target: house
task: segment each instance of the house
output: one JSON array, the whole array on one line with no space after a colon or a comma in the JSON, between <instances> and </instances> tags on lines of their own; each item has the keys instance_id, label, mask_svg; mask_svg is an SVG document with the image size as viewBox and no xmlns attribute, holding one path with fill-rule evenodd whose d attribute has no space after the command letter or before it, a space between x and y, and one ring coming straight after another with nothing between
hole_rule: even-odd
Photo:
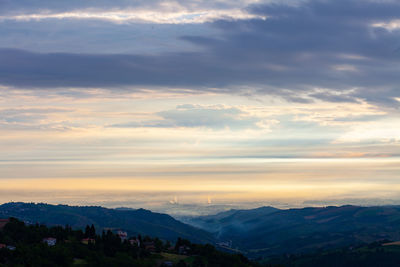
<instances>
[{"instance_id":1,"label":"house","mask_svg":"<svg viewBox=\"0 0 400 267\"><path fill-rule=\"evenodd\" d=\"M122 242L126 240L127 240L127 232L119 230L118 232L117 230L117 234L120 238Z\"/></svg>"},{"instance_id":2,"label":"house","mask_svg":"<svg viewBox=\"0 0 400 267\"><path fill-rule=\"evenodd\" d=\"M153 241L149 241L151 242L144 242L144 246L147 251L154 252L156 251L155 245Z\"/></svg>"},{"instance_id":3,"label":"house","mask_svg":"<svg viewBox=\"0 0 400 267\"><path fill-rule=\"evenodd\" d=\"M232 246L232 242L230 239L229 241L221 242L220 242L216 244L222 247L224 247L231 248Z\"/></svg>"},{"instance_id":4,"label":"house","mask_svg":"<svg viewBox=\"0 0 400 267\"><path fill-rule=\"evenodd\" d=\"M4 244L0 243L0 249L8 247L5 245L7 244Z\"/></svg>"},{"instance_id":5,"label":"house","mask_svg":"<svg viewBox=\"0 0 400 267\"><path fill-rule=\"evenodd\" d=\"M95 244L95 239L91 238L85 238L81 240L81 243L88 245L90 243L91 244Z\"/></svg>"},{"instance_id":6,"label":"house","mask_svg":"<svg viewBox=\"0 0 400 267\"><path fill-rule=\"evenodd\" d=\"M0 229L1 231L4 227L9 221L9 219L0 219Z\"/></svg>"},{"instance_id":7,"label":"house","mask_svg":"<svg viewBox=\"0 0 400 267\"><path fill-rule=\"evenodd\" d=\"M57 239L52 237L47 237L49 238L44 238L43 241L45 243L49 246L55 246L57 241Z\"/></svg>"},{"instance_id":8,"label":"house","mask_svg":"<svg viewBox=\"0 0 400 267\"><path fill-rule=\"evenodd\" d=\"M140 247L140 240L136 238L132 239L129 240L129 241L131 245L135 246Z\"/></svg>"},{"instance_id":9,"label":"house","mask_svg":"<svg viewBox=\"0 0 400 267\"><path fill-rule=\"evenodd\" d=\"M183 255L187 255L190 249L190 247L186 246L179 246L178 251L179 254Z\"/></svg>"}]
</instances>

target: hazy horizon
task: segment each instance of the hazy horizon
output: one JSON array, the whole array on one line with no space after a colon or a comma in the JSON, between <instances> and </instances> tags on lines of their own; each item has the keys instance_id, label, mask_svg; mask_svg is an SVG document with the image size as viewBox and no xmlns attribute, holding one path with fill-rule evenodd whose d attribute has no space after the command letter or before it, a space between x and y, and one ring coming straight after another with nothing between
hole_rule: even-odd
<instances>
[{"instance_id":1,"label":"hazy horizon","mask_svg":"<svg viewBox=\"0 0 400 267\"><path fill-rule=\"evenodd\" d=\"M12 202L39 203L43 203L55 205L59 204L73 206L101 206L107 208L127 208L138 209L142 208L156 212L168 214L173 216L179 219L183 216L199 216L216 214L220 212L236 209L242 210L258 208L268 206L280 209L285 209L315 207L338 206L350 205L367 207L374 206L387 206L400 205L400 197L390 198L386 199L382 198L342 198L336 199L332 198L318 199L293 199L261 200L234 200L231 198L236 192L230 193L230 197L226 199L226 195L215 193L211 194L207 194L196 192L186 192L182 194L177 194L173 192L131 192L111 191L89 192L80 191L74 192L61 190L57 192L47 191L36 192L28 191L22 192L20 191L2 192L0 199L0 205Z\"/></svg>"}]
</instances>

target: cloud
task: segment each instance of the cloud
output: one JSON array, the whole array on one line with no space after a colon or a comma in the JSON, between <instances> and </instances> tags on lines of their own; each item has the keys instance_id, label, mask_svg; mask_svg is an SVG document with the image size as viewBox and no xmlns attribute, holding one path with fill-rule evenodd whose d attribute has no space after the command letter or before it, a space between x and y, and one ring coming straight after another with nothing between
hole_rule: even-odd
<instances>
[{"instance_id":1,"label":"cloud","mask_svg":"<svg viewBox=\"0 0 400 267\"><path fill-rule=\"evenodd\" d=\"M82 10L96 11L101 10L118 10L135 9L172 10L181 9L196 10L204 8L225 9L235 7L242 7L252 3L259 2L256 0L220 0L216 1L210 0L199 1L195 0L137 0L133 1L127 0L90 0L86 1L74 0L66 1L38 0L23 0L19 1L1 1L0 4L1 9L0 13L5 14L16 14L43 13L67 12L71 11Z\"/></svg>"},{"instance_id":2,"label":"cloud","mask_svg":"<svg viewBox=\"0 0 400 267\"><path fill-rule=\"evenodd\" d=\"M392 21L400 17L400 3L393 1L375 1L345 0L333 1L310 0L293 5L271 3L250 5L246 11L258 16L266 16L268 19L219 20L211 25L222 32L220 36L185 35L179 39L202 48L194 52L168 52L155 55L144 55L132 53L120 54L50 53L37 53L20 50L0 49L0 84L18 87L45 88L68 87L107 87L132 89L140 87L187 88L200 91L210 91L226 93L239 93L243 88L250 89L256 94L272 94L303 102L311 100L295 96L301 93L327 101L356 102L362 100L381 105L395 107L400 106L395 99L399 97L400 69L400 31L378 26L382 23ZM328 93L311 95L317 88L325 88Z\"/></svg>"},{"instance_id":3,"label":"cloud","mask_svg":"<svg viewBox=\"0 0 400 267\"><path fill-rule=\"evenodd\" d=\"M202 23L220 18L241 19L245 19L259 17L258 15L249 13L243 8L248 4L257 1L195 1L191 0L185 1L161 1L157 0L141 1L128 1L122 0L112 1L108 0L98 1L52 1L43 0L39 1L24 1L18 2L10 1L0 2L0 20L11 20L24 21L52 19L95 20L103 20L115 23L124 23L141 22L177 24L194 23Z\"/></svg>"},{"instance_id":4,"label":"cloud","mask_svg":"<svg viewBox=\"0 0 400 267\"><path fill-rule=\"evenodd\" d=\"M66 118L64 114L73 112L75 110L64 108L60 108L46 107L44 108L12 108L0 109L0 125L3 130L7 129L20 130L48 129L59 130L63 130L67 129L70 125L64 119Z\"/></svg>"},{"instance_id":5,"label":"cloud","mask_svg":"<svg viewBox=\"0 0 400 267\"><path fill-rule=\"evenodd\" d=\"M192 34L209 35L216 35L219 31L208 24L185 24L185 25L138 23L124 24L119 24L109 23L105 21L75 20L64 20L48 19L50 20L32 21L6 21L0 22L0 47L6 48L9 47L43 53L50 53L59 52L85 54L89 53L104 54L156 54L164 52L191 51L200 48L182 40L177 39L182 35Z\"/></svg>"},{"instance_id":6,"label":"cloud","mask_svg":"<svg viewBox=\"0 0 400 267\"><path fill-rule=\"evenodd\" d=\"M213 107L191 106L186 105L184 106L179 106L174 110L170 110L157 113L161 117L175 127L206 127L214 129L218 129L229 128L233 129L254 128L258 128L256 125L259 119L247 116L245 113L237 108Z\"/></svg>"},{"instance_id":7,"label":"cloud","mask_svg":"<svg viewBox=\"0 0 400 267\"><path fill-rule=\"evenodd\" d=\"M163 120L139 122L131 122L111 125L111 127L122 128L156 127L159 128L174 128L178 127L191 128L203 128L217 130L229 129L232 130L258 129L267 128L273 123L272 121L268 122L260 118L252 116L236 107L228 107L220 105L216 106L209 106L185 104L183 105L179 105L174 109L158 112L154 115L160 116Z\"/></svg>"},{"instance_id":8,"label":"cloud","mask_svg":"<svg viewBox=\"0 0 400 267\"><path fill-rule=\"evenodd\" d=\"M328 91L329 92L321 92L315 93L308 95L314 98L322 100L328 102L343 102L358 103L359 101L353 96L346 94L338 94L332 93Z\"/></svg>"},{"instance_id":9,"label":"cloud","mask_svg":"<svg viewBox=\"0 0 400 267\"><path fill-rule=\"evenodd\" d=\"M32 21L38 21L46 19L63 19L86 20L102 20L117 23L147 23L170 24L179 24L202 23L208 22L223 18L230 19L240 19L263 18L259 16L250 14L240 9L234 9L232 10L202 10L195 12L182 11L180 12L170 12L168 13L160 11L110 11L98 12L94 13L90 12L67 12L51 14L29 14L9 16L0 16L0 20Z\"/></svg>"}]
</instances>

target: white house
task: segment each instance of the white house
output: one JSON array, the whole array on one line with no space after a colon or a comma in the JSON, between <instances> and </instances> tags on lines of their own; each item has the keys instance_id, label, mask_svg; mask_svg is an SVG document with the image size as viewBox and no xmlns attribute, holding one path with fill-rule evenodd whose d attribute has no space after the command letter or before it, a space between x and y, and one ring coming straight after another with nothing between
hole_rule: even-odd
<instances>
[{"instance_id":1,"label":"white house","mask_svg":"<svg viewBox=\"0 0 400 267\"><path fill-rule=\"evenodd\" d=\"M55 246L57 241L57 240L56 238L48 237L49 238L44 238L43 241L45 244L46 242L48 246Z\"/></svg>"},{"instance_id":2,"label":"white house","mask_svg":"<svg viewBox=\"0 0 400 267\"><path fill-rule=\"evenodd\" d=\"M120 230L116 232L118 233L117 234L120 238L122 242L126 240L127 238L127 232L125 232Z\"/></svg>"}]
</instances>

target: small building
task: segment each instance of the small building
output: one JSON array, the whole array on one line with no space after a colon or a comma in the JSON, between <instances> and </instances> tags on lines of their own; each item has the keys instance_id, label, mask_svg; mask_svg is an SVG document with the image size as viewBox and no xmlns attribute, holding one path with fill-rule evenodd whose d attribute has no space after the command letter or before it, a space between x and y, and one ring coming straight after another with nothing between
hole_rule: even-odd
<instances>
[{"instance_id":1,"label":"small building","mask_svg":"<svg viewBox=\"0 0 400 267\"><path fill-rule=\"evenodd\" d=\"M2 230L7 223L9 223L10 220L8 219L0 219L0 230Z\"/></svg>"},{"instance_id":2,"label":"small building","mask_svg":"<svg viewBox=\"0 0 400 267\"><path fill-rule=\"evenodd\" d=\"M126 240L127 240L127 232L119 230L118 232L117 230L117 235L118 235L122 242Z\"/></svg>"},{"instance_id":3,"label":"small building","mask_svg":"<svg viewBox=\"0 0 400 267\"><path fill-rule=\"evenodd\" d=\"M135 246L140 247L140 240L136 238L132 238L134 239L130 239L129 241L132 246Z\"/></svg>"},{"instance_id":4,"label":"small building","mask_svg":"<svg viewBox=\"0 0 400 267\"><path fill-rule=\"evenodd\" d=\"M6 244L0 243L0 249L6 248L8 246Z\"/></svg>"},{"instance_id":5,"label":"small building","mask_svg":"<svg viewBox=\"0 0 400 267\"><path fill-rule=\"evenodd\" d=\"M52 237L47 237L49 238L44 238L43 241L45 243L49 246L55 246L57 241L57 239Z\"/></svg>"},{"instance_id":6,"label":"small building","mask_svg":"<svg viewBox=\"0 0 400 267\"><path fill-rule=\"evenodd\" d=\"M179 254L183 255L187 255L189 253L190 249L190 247L186 246L182 245L184 246L179 246L178 251Z\"/></svg>"},{"instance_id":7,"label":"small building","mask_svg":"<svg viewBox=\"0 0 400 267\"><path fill-rule=\"evenodd\" d=\"M155 245L153 241L148 241L150 242L144 242L144 244L145 250L146 250L150 252L155 252L156 250L156 249Z\"/></svg>"},{"instance_id":8,"label":"small building","mask_svg":"<svg viewBox=\"0 0 400 267\"><path fill-rule=\"evenodd\" d=\"M91 238L85 238L81 240L81 243L88 245L89 244L95 244L95 239Z\"/></svg>"},{"instance_id":9,"label":"small building","mask_svg":"<svg viewBox=\"0 0 400 267\"><path fill-rule=\"evenodd\" d=\"M232 242L230 239L229 241L221 242L220 242L216 244L222 247L224 247L231 248L232 246Z\"/></svg>"}]
</instances>

